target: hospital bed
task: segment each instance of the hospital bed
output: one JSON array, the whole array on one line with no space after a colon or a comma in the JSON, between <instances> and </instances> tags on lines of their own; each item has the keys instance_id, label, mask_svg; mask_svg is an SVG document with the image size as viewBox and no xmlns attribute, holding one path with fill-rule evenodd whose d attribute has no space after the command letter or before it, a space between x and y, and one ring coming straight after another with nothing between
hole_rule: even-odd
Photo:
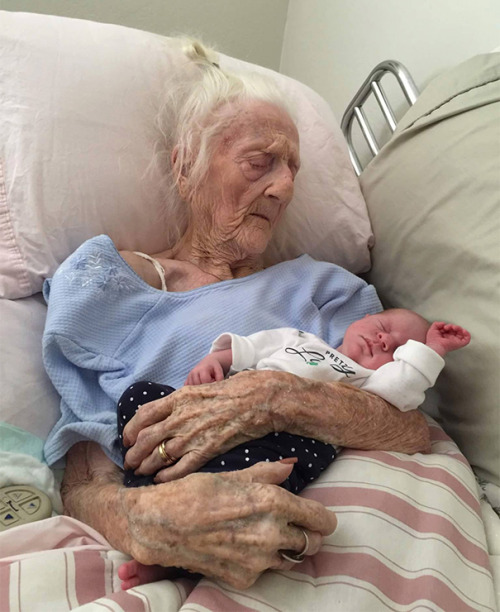
<instances>
[{"instance_id":1,"label":"hospital bed","mask_svg":"<svg viewBox=\"0 0 500 612\"><path fill-rule=\"evenodd\" d=\"M171 226L179 221L174 210L165 214L160 154L155 150L158 134L154 122L166 79L188 78L176 40L116 26L47 16L0 12L0 327L2 354L0 369L0 486L37 487L51 504L45 519L0 531L0 610L75 610L214 611L398 610L492 611L497 609L500 544L499 365L498 248L500 53L476 56L436 77L420 95L410 84L409 109L397 120L384 92L385 67L377 68L355 98L342 123L346 139L325 101L305 86L277 73L221 55L221 67L270 73L294 105L301 141L302 168L297 178L296 195L267 254L268 265L307 252L317 259L329 260L369 279L377 288L385 306L413 308L429 319L450 319L471 330L472 345L451 355L437 385L422 407L431 431L432 453L409 456L394 452L345 450L326 472L302 493L336 511L340 525L318 554L289 571L267 572L248 590L240 591L208 579L161 581L121 592L116 568L127 558L91 528L63 515L58 485L64 465L49 470L43 459L43 442L58 416L58 398L43 370L40 346L46 308L40 293L42 283L83 240L107 232L121 248L153 252L161 248ZM383 117L389 117L390 141L382 147L362 107L368 94L375 96ZM348 119L360 123L373 159L360 163ZM397 63L389 61L389 70L401 70ZM3 506L2 521L11 512Z\"/></svg>"}]
</instances>

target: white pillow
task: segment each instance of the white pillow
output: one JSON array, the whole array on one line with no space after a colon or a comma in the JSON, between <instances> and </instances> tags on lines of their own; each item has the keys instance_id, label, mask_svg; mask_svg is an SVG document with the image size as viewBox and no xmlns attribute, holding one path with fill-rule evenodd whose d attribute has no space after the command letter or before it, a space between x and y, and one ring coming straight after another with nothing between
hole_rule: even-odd
<instances>
[{"instance_id":1,"label":"white pillow","mask_svg":"<svg viewBox=\"0 0 500 612\"><path fill-rule=\"evenodd\" d=\"M2 356L0 360L0 383L2 391L2 398L0 402L0 425L6 423L44 440L60 415L59 407L60 399L45 372L42 361L42 345L41 338L45 322L46 308L42 295L38 294L23 299L15 300L0 299L0 334L2 350ZM18 452L26 452L33 447L33 443L28 437L25 444L20 442L21 437L17 437ZM9 435L8 430L1 428L1 449L5 450Z\"/></svg>"},{"instance_id":2,"label":"white pillow","mask_svg":"<svg viewBox=\"0 0 500 612\"><path fill-rule=\"evenodd\" d=\"M0 296L18 299L40 291L44 278L52 276L58 265L87 238L102 233L109 234L119 248L154 252L167 247L166 238L176 220L166 214L158 170L149 170L156 138L154 119L167 75L187 79L184 60L176 40L118 26L50 16L0 11L0 47L2 51L0 74ZM282 75L222 55L220 62L225 68L254 69L273 74L288 97L296 103L301 141L302 168L297 179L296 195L268 252L268 265L307 252L315 258L335 262L356 273L368 270L372 235L366 207L353 172L339 127L326 103L307 87Z\"/></svg>"},{"instance_id":3,"label":"white pillow","mask_svg":"<svg viewBox=\"0 0 500 612\"><path fill-rule=\"evenodd\" d=\"M362 173L361 180L377 238L369 280L377 287L385 306L413 308L430 320L446 320L463 326L470 331L472 338L470 345L447 356L445 369L435 385L441 397L439 408L444 428L453 438L481 477L500 486L500 413L499 390L500 354L498 346L500 337L500 244L500 189L498 125L500 114L500 53L479 55L444 72L433 80L401 121L392 139Z\"/></svg>"}]
</instances>

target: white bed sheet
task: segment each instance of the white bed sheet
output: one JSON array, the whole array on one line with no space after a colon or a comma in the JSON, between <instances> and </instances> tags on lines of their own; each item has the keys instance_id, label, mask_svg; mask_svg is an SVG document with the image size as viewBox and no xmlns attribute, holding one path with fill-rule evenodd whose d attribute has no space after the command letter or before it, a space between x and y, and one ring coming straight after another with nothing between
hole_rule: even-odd
<instances>
[{"instance_id":1,"label":"white bed sheet","mask_svg":"<svg viewBox=\"0 0 500 612\"><path fill-rule=\"evenodd\" d=\"M252 610L281 612L341 610L354 611L465 610L494 612L497 608L490 566L498 568L499 518L484 504L480 505L476 480L463 455L437 424L430 420L433 454L412 456L386 452L344 451L322 476L302 493L306 497L319 500L338 514L339 526L335 534L326 539L320 553L287 572L267 572L247 591L239 591L205 578L197 584L189 580L164 581L135 588L125 593L120 590L117 568L127 557L111 548L98 533L75 520L61 517L12 529L0 535L0 610L100 610L164 612L211 612ZM485 525L489 533L489 551L486 540Z\"/></svg>"}]
</instances>

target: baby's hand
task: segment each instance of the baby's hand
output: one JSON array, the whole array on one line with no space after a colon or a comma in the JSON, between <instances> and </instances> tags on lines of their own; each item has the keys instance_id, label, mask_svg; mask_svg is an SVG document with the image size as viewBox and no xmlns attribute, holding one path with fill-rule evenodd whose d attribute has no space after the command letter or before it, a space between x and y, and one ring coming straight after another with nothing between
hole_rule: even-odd
<instances>
[{"instance_id":1,"label":"baby's hand","mask_svg":"<svg viewBox=\"0 0 500 612\"><path fill-rule=\"evenodd\" d=\"M470 341L471 337L469 332L463 328L457 325L449 324L442 322L434 322L428 330L426 338L426 345L436 351L440 356L444 357L448 352L459 349L467 345Z\"/></svg>"},{"instance_id":2,"label":"baby's hand","mask_svg":"<svg viewBox=\"0 0 500 612\"><path fill-rule=\"evenodd\" d=\"M224 371L218 359L211 353L202 359L190 372L184 384L187 385L197 385L224 380Z\"/></svg>"}]
</instances>

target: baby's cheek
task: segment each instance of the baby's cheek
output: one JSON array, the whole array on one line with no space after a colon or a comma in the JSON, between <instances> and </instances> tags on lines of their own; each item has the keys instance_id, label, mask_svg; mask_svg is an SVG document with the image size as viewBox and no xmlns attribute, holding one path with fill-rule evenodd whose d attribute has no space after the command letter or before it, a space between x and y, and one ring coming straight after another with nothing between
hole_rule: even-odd
<instances>
[{"instance_id":1,"label":"baby's cheek","mask_svg":"<svg viewBox=\"0 0 500 612\"><path fill-rule=\"evenodd\" d=\"M371 358L371 365L367 364L365 367L375 370L379 368L384 365L393 361L393 354L384 353L386 354L376 355Z\"/></svg>"}]
</instances>

